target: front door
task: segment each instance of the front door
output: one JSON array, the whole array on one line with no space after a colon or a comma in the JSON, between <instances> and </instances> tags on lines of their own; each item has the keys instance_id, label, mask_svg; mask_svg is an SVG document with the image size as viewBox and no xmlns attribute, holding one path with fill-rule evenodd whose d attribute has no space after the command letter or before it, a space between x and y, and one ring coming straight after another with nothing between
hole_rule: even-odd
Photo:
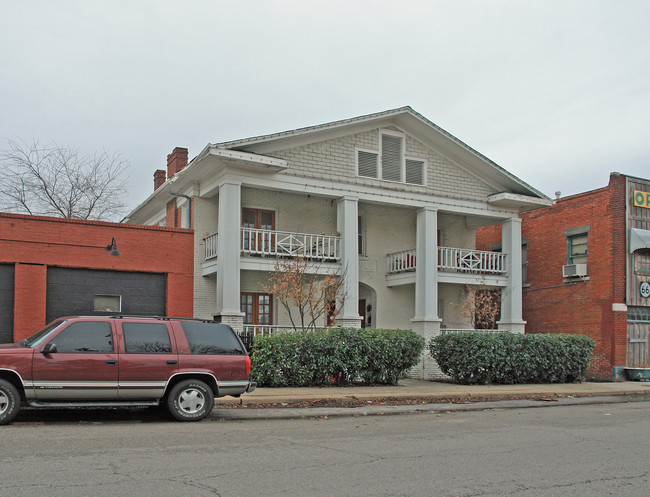
<instances>
[{"instance_id":1,"label":"front door","mask_svg":"<svg viewBox=\"0 0 650 497\"><path fill-rule=\"evenodd\" d=\"M37 400L53 401L70 400L116 400L118 390L118 355L114 348L115 341L110 323L105 321L76 321L71 323L35 351L33 357L33 377L35 396ZM56 345L56 351L43 355L40 351L47 344Z\"/></svg>"}]
</instances>

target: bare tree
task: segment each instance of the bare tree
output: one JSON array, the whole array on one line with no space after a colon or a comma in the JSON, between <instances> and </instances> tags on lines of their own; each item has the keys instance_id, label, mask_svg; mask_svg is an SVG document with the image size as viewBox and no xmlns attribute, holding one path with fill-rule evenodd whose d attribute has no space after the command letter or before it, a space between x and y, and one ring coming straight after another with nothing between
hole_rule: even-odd
<instances>
[{"instance_id":1,"label":"bare tree","mask_svg":"<svg viewBox=\"0 0 650 497\"><path fill-rule=\"evenodd\" d=\"M500 315L501 293L500 289L489 288L482 284L477 286L470 285L466 285L465 290L465 295L460 305L460 312L470 323L473 329L495 329Z\"/></svg>"},{"instance_id":2,"label":"bare tree","mask_svg":"<svg viewBox=\"0 0 650 497\"><path fill-rule=\"evenodd\" d=\"M42 145L36 141L29 143L9 140L7 151L0 153L2 172L0 176L0 208L4 211L78 219L116 220L125 208L126 185L129 163L117 153L111 155L105 151L89 155L81 155L78 149L54 145Z\"/></svg>"},{"instance_id":3,"label":"bare tree","mask_svg":"<svg viewBox=\"0 0 650 497\"><path fill-rule=\"evenodd\" d=\"M274 266L274 270L270 275L268 285L263 285L263 290L275 296L287 312L294 330L315 330L317 321L323 316L327 316L334 320L338 312L336 304L342 305L345 297L342 293L344 277L341 271L318 275L320 265L300 258L286 260L278 260Z\"/></svg>"}]
</instances>

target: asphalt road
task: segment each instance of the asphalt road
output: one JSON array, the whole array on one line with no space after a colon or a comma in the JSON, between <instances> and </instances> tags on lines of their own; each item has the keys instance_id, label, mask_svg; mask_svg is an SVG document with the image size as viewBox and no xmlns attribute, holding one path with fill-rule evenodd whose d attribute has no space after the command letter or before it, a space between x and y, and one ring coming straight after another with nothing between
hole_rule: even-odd
<instances>
[{"instance_id":1,"label":"asphalt road","mask_svg":"<svg viewBox=\"0 0 650 497\"><path fill-rule=\"evenodd\" d=\"M441 413L429 412L389 416L364 416L323 419L225 420L217 414L201 423L175 423L157 415L125 412L101 415L74 410L54 416L22 416L23 423L0 427L0 496L158 496L404 496L650 496L650 402L633 403Z\"/></svg>"}]
</instances>

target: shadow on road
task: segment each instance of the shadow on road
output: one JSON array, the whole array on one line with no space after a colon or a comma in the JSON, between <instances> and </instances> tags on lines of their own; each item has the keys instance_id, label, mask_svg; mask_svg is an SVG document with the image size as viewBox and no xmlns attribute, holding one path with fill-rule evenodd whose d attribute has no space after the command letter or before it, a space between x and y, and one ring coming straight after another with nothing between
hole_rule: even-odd
<instances>
[{"instance_id":1,"label":"shadow on road","mask_svg":"<svg viewBox=\"0 0 650 497\"><path fill-rule=\"evenodd\" d=\"M98 408L50 409L34 409L26 408L20 411L12 424L18 426L22 424L50 424L55 423L60 424L64 423L77 424L98 424L108 422L132 422L147 423L174 422L166 410L159 408L148 407L146 408Z\"/></svg>"}]
</instances>

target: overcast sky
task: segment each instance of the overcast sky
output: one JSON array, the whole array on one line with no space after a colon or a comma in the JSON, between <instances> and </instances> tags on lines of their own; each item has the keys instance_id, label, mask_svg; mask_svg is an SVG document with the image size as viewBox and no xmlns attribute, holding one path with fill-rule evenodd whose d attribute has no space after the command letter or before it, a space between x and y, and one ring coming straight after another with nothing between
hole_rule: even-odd
<instances>
[{"instance_id":1,"label":"overcast sky","mask_svg":"<svg viewBox=\"0 0 650 497\"><path fill-rule=\"evenodd\" d=\"M153 171L166 166L166 156L176 146L188 147L191 159L207 144L314 125L408 105L467 144L552 198L557 190L566 195L607 185L609 171L650 178L650 3L646 0L478 1L354 1L190 0L66 1L0 1L3 20L0 35L0 136L5 149L7 139L36 140L80 147L84 151L118 151L131 162L129 208L135 207L153 191Z\"/></svg>"}]
</instances>

